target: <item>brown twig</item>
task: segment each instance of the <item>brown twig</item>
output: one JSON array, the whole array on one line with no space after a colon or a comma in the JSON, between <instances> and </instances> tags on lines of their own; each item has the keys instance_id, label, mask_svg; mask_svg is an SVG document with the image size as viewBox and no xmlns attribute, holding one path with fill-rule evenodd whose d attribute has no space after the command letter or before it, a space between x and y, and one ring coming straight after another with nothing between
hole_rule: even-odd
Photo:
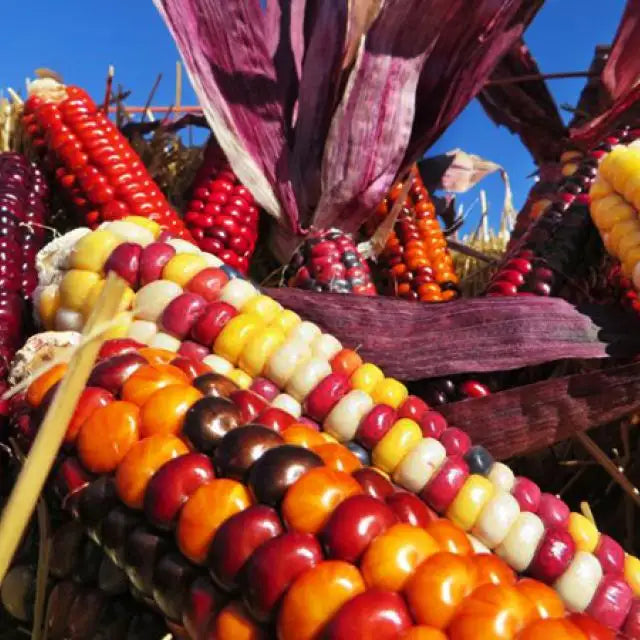
<instances>
[{"instance_id":1,"label":"brown twig","mask_svg":"<svg viewBox=\"0 0 640 640\"><path fill-rule=\"evenodd\" d=\"M114 76L115 72L113 65L109 65L106 83L104 103L103 102L102 109L106 115L109 110L109 105L111 101L111 97L113 81Z\"/></svg>"},{"instance_id":2,"label":"brown twig","mask_svg":"<svg viewBox=\"0 0 640 640\"><path fill-rule=\"evenodd\" d=\"M450 248L455 251L464 255L474 258L491 265L497 264L497 260L483 253L464 244L457 242L456 240L448 239L447 241Z\"/></svg>"},{"instance_id":3,"label":"brown twig","mask_svg":"<svg viewBox=\"0 0 640 640\"><path fill-rule=\"evenodd\" d=\"M159 73L150 92L144 107L143 108L141 118L141 122L144 122L145 118L150 107L158 87L162 79L162 73Z\"/></svg>"}]
</instances>

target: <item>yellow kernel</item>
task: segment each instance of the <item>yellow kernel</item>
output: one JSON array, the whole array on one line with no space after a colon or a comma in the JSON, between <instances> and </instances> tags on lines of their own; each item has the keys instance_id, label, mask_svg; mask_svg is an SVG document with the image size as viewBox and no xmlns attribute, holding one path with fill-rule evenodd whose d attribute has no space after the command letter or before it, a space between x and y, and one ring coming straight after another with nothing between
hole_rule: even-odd
<instances>
[{"instance_id":1,"label":"yellow kernel","mask_svg":"<svg viewBox=\"0 0 640 640\"><path fill-rule=\"evenodd\" d=\"M252 376L257 376L261 375L270 357L285 341L285 334L280 330L273 327L265 327L263 330L257 331L250 337L242 351L238 361L238 366Z\"/></svg>"},{"instance_id":2,"label":"yellow kernel","mask_svg":"<svg viewBox=\"0 0 640 640\"><path fill-rule=\"evenodd\" d=\"M81 311L83 307L85 299L91 290L101 279L97 272L77 269L72 269L65 274L60 284L60 305L68 309L75 311Z\"/></svg>"},{"instance_id":3,"label":"yellow kernel","mask_svg":"<svg viewBox=\"0 0 640 640\"><path fill-rule=\"evenodd\" d=\"M601 199L611 194L613 190L610 184L602 177L598 177L594 182L591 187L589 193L591 201L594 202L599 199Z\"/></svg>"},{"instance_id":4,"label":"yellow kernel","mask_svg":"<svg viewBox=\"0 0 640 640\"><path fill-rule=\"evenodd\" d=\"M593 221L600 231L608 231L617 223L635 218L636 214L635 210L621 198L616 193L593 202L590 210Z\"/></svg>"},{"instance_id":5,"label":"yellow kernel","mask_svg":"<svg viewBox=\"0 0 640 640\"><path fill-rule=\"evenodd\" d=\"M372 393L372 398L376 404L385 404L397 410L408 397L408 390L404 384L392 378L386 378L377 384Z\"/></svg>"},{"instance_id":6,"label":"yellow kernel","mask_svg":"<svg viewBox=\"0 0 640 640\"><path fill-rule=\"evenodd\" d=\"M263 326L261 319L254 314L249 314L241 313L229 321L218 335L214 343L213 348L214 353L226 359L235 366L238 362L240 356L246 344L252 335Z\"/></svg>"},{"instance_id":7,"label":"yellow kernel","mask_svg":"<svg viewBox=\"0 0 640 640\"><path fill-rule=\"evenodd\" d=\"M626 259L627 254L635 248L640 246L640 232L633 232L628 235L623 237L618 244L618 256L621 262Z\"/></svg>"},{"instance_id":8,"label":"yellow kernel","mask_svg":"<svg viewBox=\"0 0 640 640\"><path fill-rule=\"evenodd\" d=\"M201 256L196 254L180 253L172 257L163 268L162 278L173 282L184 288L189 281L202 270L207 267L207 261Z\"/></svg>"},{"instance_id":9,"label":"yellow kernel","mask_svg":"<svg viewBox=\"0 0 640 640\"><path fill-rule=\"evenodd\" d=\"M568 525L568 532L574 540L577 550L584 551L592 553L595 549L599 540L600 534L593 522L581 514L572 512L570 515Z\"/></svg>"},{"instance_id":10,"label":"yellow kernel","mask_svg":"<svg viewBox=\"0 0 640 640\"><path fill-rule=\"evenodd\" d=\"M635 219L633 220L628 220L616 224L609 233L608 243L609 249L615 256L619 255L618 250L618 246L624 237L640 230L640 220Z\"/></svg>"},{"instance_id":11,"label":"yellow kernel","mask_svg":"<svg viewBox=\"0 0 640 640\"><path fill-rule=\"evenodd\" d=\"M632 204L637 211L638 207L638 203L640 200L640 172L631 176L624 185L624 190L622 194L627 202L627 203Z\"/></svg>"},{"instance_id":12,"label":"yellow kernel","mask_svg":"<svg viewBox=\"0 0 640 640\"><path fill-rule=\"evenodd\" d=\"M271 323L282 310L282 306L280 304L270 297L265 295L258 295L251 298L241 309L243 312L254 313L261 317L266 324Z\"/></svg>"},{"instance_id":13,"label":"yellow kernel","mask_svg":"<svg viewBox=\"0 0 640 640\"><path fill-rule=\"evenodd\" d=\"M236 368L225 375L234 382L242 389L248 389L251 385L253 381L252 377L246 373L242 369Z\"/></svg>"},{"instance_id":14,"label":"yellow kernel","mask_svg":"<svg viewBox=\"0 0 640 640\"><path fill-rule=\"evenodd\" d=\"M602 159L599 166L599 172L607 181L611 183L614 175L625 160L629 150L623 146L615 147L606 155Z\"/></svg>"},{"instance_id":15,"label":"yellow kernel","mask_svg":"<svg viewBox=\"0 0 640 640\"><path fill-rule=\"evenodd\" d=\"M375 467L391 474L410 450L419 443L422 438L422 432L420 426L413 420L406 418L402 418L394 423L390 430L384 436L375 446L372 452L372 462Z\"/></svg>"},{"instance_id":16,"label":"yellow kernel","mask_svg":"<svg viewBox=\"0 0 640 640\"><path fill-rule=\"evenodd\" d=\"M141 216L127 216L122 219L126 222L130 222L135 224L151 232L156 239L161 233L161 228L159 224L152 220Z\"/></svg>"},{"instance_id":17,"label":"yellow kernel","mask_svg":"<svg viewBox=\"0 0 640 640\"><path fill-rule=\"evenodd\" d=\"M561 172L564 177L567 177L572 175L575 174L579 167L580 166L576 163L567 163L562 166Z\"/></svg>"},{"instance_id":18,"label":"yellow kernel","mask_svg":"<svg viewBox=\"0 0 640 640\"><path fill-rule=\"evenodd\" d=\"M624 275L628 277L632 277L633 271L637 263L640 262L640 247L631 249L627 252L622 265L622 270Z\"/></svg>"},{"instance_id":19,"label":"yellow kernel","mask_svg":"<svg viewBox=\"0 0 640 640\"><path fill-rule=\"evenodd\" d=\"M380 368L373 364L369 363L364 363L355 370L350 379L352 387L371 394L378 384L384 380L384 375Z\"/></svg>"},{"instance_id":20,"label":"yellow kernel","mask_svg":"<svg viewBox=\"0 0 640 640\"><path fill-rule=\"evenodd\" d=\"M637 557L630 555L626 555L624 566L624 576L636 597L640 597L640 561Z\"/></svg>"},{"instance_id":21,"label":"yellow kernel","mask_svg":"<svg viewBox=\"0 0 640 640\"><path fill-rule=\"evenodd\" d=\"M76 243L70 257L69 262L71 269L79 269L98 273L102 273L103 268L106 261L116 247L124 241L121 238L109 231L99 229L85 235Z\"/></svg>"},{"instance_id":22,"label":"yellow kernel","mask_svg":"<svg viewBox=\"0 0 640 640\"><path fill-rule=\"evenodd\" d=\"M485 477L475 474L471 474L466 480L456 497L447 510L446 517L465 531L469 531L475 524L483 508L491 498L494 492L494 488L492 482Z\"/></svg>"},{"instance_id":23,"label":"yellow kernel","mask_svg":"<svg viewBox=\"0 0 640 640\"><path fill-rule=\"evenodd\" d=\"M626 186L633 176L637 175L640 170L640 154L628 153L624 160L620 163L620 167L612 177L610 181L615 191L621 194L625 194Z\"/></svg>"},{"instance_id":24,"label":"yellow kernel","mask_svg":"<svg viewBox=\"0 0 640 640\"><path fill-rule=\"evenodd\" d=\"M60 305L60 293L58 284L52 284L41 289L38 294L37 307L41 322L44 328L51 331L55 325L55 317Z\"/></svg>"},{"instance_id":25,"label":"yellow kernel","mask_svg":"<svg viewBox=\"0 0 640 640\"><path fill-rule=\"evenodd\" d=\"M302 322L300 316L291 310L285 309L274 317L270 324L274 327L278 328L286 335L296 326Z\"/></svg>"}]
</instances>

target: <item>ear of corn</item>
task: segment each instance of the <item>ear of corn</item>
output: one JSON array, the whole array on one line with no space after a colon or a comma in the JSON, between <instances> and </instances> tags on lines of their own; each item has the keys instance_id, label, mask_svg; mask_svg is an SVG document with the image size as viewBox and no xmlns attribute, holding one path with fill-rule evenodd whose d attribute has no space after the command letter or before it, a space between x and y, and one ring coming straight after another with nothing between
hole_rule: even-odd
<instances>
[{"instance_id":1,"label":"ear of corn","mask_svg":"<svg viewBox=\"0 0 640 640\"><path fill-rule=\"evenodd\" d=\"M249 482L249 493L241 480L251 477L252 458L240 471L229 462L238 459L240 443L261 424L282 434L266 436L272 449L285 442L310 447L326 465L297 479L281 497L280 515L289 529L319 535L335 506L361 490L353 482L363 464L371 465L469 534L476 549L493 550L513 568L553 586L569 611L589 613L616 629L630 624L633 597L640 597L640 561L625 554L617 543L599 532L592 523L525 478L515 478L513 472L459 430L449 427L443 417L412 396L404 385L358 357L321 329L284 309L228 267L208 267L191 253L175 263L167 262L157 277L134 293L131 314L120 335L148 343L151 347L127 346L139 350L125 379L110 390L119 398L69 436L69 445L89 472L115 472L117 494L129 508L140 509L149 478L171 458L186 455L185 444L193 450L213 452L217 475L235 480L230 486L217 479L189 498L177 521L178 546L194 563L202 563L223 519L249 508L262 495L271 505L268 488ZM228 395L235 408L225 405L236 417L228 435L211 439L188 422L184 412L200 412L201 394L215 387L215 395ZM192 358L222 376L232 377L243 384L194 381L198 393L174 390L180 375L173 370ZM289 595L280 607L280 638L311 638L317 629L298 636L291 630L301 614L299 595ZM367 572L364 558L358 570L341 566L351 584L403 590L405 583ZM322 602L331 587L335 557L317 565L309 590ZM33 406L41 404L63 371L35 380L26 394ZM205 519L202 504L227 504L232 494L236 510L220 512L213 520ZM73 306L74 298L63 292L73 270L59 273L60 299ZM100 362L90 381L98 385L108 364ZM328 507L320 495L327 487L339 499ZM310 499L316 506L308 516L301 515L299 505ZM90 478L70 474L81 483L68 491L91 486ZM615 583L615 597L607 574L612 572L625 576ZM170 363L172 372L155 373L150 369ZM135 460L157 460L143 472ZM337 613L337 608L320 616L322 624ZM614 598L614 616L604 604ZM294 583L289 594L306 591ZM234 429L244 422L255 423L241 431ZM148 376L165 380L148 385ZM104 447L105 437L118 445ZM187 368L191 376L199 374L197 368ZM86 235L77 244L92 241ZM73 249L67 262L73 265Z\"/></svg>"},{"instance_id":2,"label":"ear of corn","mask_svg":"<svg viewBox=\"0 0 640 640\"><path fill-rule=\"evenodd\" d=\"M622 275L636 290L640 290L640 220L638 216L638 208L640 204L640 182L637 178L640 174L640 151L634 143L628 146L616 146L604 157L600 165L597 179L591 187L591 214L593 221L601 235L605 247L609 253L620 262Z\"/></svg>"},{"instance_id":3,"label":"ear of corn","mask_svg":"<svg viewBox=\"0 0 640 640\"><path fill-rule=\"evenodd\" d=\"M321 292L338 293L352 293L358 295L376 295L376 291L367 262L360 253L352 237L336 228L323 231L312 231L292 258L285 275L290 286Z\"/></svg>"},{"instance_id":4,"label":"ear of corn","mask_svg":"<svg viewBox=\"0 0 640 640\"><path fill-rule=\"evenodd\" d=\"M104 113L100 111L87 93L78 87L62 85L50 79L33 82L24 109L23 126L32 143L54 175L59 186L77 213L80 223L93 228L105 221L119 220L128 216L141 216L156 222L178 237L189 239L190 235L179 217L169 204L126 139Z\"/></svg>"},{"instance_id":5,"label":"ear of corn","mask_svg":"<svg viewBox=\"0 0 640 640\"><path fill-rule=\"evenodd\" d=\"M410 300L431 301L450 300L458 296L458 280L442 229L435 213L435 207L423 183L418 170L414 167L410 174L411 187L393 229L379 258L380 266L386 283L385 288L386 293ZM370 234L374 232L374 227L385 219L402 193L403 184L397 183L387 197L378 207L372 221L367 226Z\"/></svg>"},{"instance_id":6,"label":"ear of corn","mask_svg":"<svg viewBox=\"0 0 640 640\"><path fill-rule=\"evenodd\" d=\"M259 210L249 190L240 183L212 136L206 148L203 162L191 188L191 196L184 219L186 226L201 249L219 257L227 264L246 274L255 248L258 235Z\"/></svg>"},{"instance_id":7,"label":"ear of corn","mask_svg":"<svg viewBox=\"0 0 640 640\"><path fill-rule=\"evenodd\" d=\"M39 169L18 153L0 153L0 391L5 391L9 364L17 350L24 341L25 326L29 323L25 302L30 300L37 282L35 259L46 238L45 224L48 189ZM6 405L2 403L0 415L6 415Z\"/></svg>"}]
</instances>

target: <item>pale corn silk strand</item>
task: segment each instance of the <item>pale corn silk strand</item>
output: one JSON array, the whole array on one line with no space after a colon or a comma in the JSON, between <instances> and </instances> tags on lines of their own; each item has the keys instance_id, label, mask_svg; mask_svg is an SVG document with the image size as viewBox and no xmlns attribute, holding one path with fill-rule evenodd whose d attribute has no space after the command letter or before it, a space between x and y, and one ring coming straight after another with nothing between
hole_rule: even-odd
<instances>
[{"instance_id":1,"label":"pale corn silk strand","mask_svg":"<svg viewBox=\"0 0 640 640\"><path fill-rule=\"evenodd\" d=\"M73 360L74 366L67 371L37 434L32 447L14 485L0 520L0 582L4 579L12 558L35 507L63 438L79 397L86 384L104 338L104 332L96 332L116 316L127 287L126 281L111 272L108 277L103 291L87 322L85 329L85 341L83 347L75 352Z\"/></svg>"}]
</instances>

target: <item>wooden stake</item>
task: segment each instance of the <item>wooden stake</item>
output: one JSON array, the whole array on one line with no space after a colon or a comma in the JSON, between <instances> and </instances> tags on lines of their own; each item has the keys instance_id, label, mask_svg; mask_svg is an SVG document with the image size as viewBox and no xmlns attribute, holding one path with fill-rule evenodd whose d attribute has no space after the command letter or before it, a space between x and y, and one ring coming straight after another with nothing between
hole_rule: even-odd
<instances>
[{"instance_id":1,"label":"wooden stake","mask_svg":"<svg viewBox=\"0 0 640 640\"><path fill-rule=\"evenodd\" d=\"M22 537L62 442L79 397L86 384L103 340L104 331L117 314L128 284L112 272L108 277L102 293L88 321L83 334L83 340L72 358L66 373L46 415L0 519L0 583L4 579L15 551Z\"/></svg>"},{"instance_id":2,"label":"wooden stake","mask_svg":"<svg viewBox=\"0 0 640 640\"><path fill-rule=\"evenodd\" d=\"M182 66L180 61L176 61L176 76L175 97L173 111L177 113L180 112L181 105L182 89Z\"/></svg>"}]
</instances>

